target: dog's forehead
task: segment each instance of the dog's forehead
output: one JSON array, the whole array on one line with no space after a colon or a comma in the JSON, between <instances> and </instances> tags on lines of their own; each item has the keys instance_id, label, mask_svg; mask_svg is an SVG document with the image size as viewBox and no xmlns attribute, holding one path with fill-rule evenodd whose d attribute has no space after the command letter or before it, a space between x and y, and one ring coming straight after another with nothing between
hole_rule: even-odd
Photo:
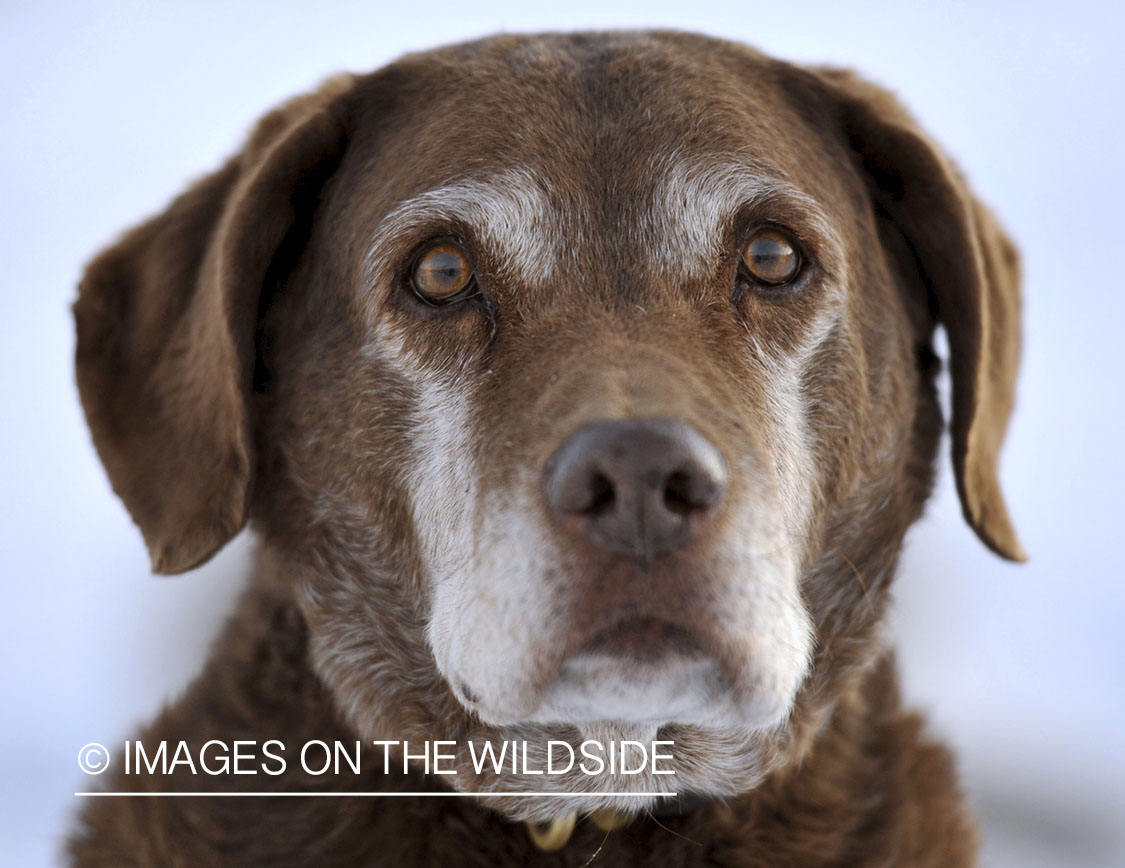
<instances>
[{"instance_id":1,"label":"dog's forehead","mask_svg":"<svg viewBox=\"0 0 1125 868\"><path fill-rule=\"evenodd\" d=\"M824 159L821 137L776 80L776 64L744 48L682 35L611 34L597 37L514 37L408 57L398 67L394 122L378 121L380 165L394 164L396 170L379 178L383 193L366 246L368 273L401 254L393 242L442 223L471 228L523 284L584 263L642 259L649 276L692 278L704 277L715 261L723 227L737 209L751 202L784 202L786 211L803 211L809 221L829 227L824 201L839 192Z\"/></svg>"}]
</instances>

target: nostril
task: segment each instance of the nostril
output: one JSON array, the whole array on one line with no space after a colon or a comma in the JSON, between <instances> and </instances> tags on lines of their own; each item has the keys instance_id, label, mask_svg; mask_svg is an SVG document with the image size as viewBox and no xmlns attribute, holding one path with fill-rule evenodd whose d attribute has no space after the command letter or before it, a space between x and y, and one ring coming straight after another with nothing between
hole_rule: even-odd
<instances>
[{"instance_id":1,"label":"nostril","mask_svg":"<svg viewBox=\"0 0 1125 868\"><path fill-rule=\"evenodd\" d=\"M591 516L599 516L613 509L616 498L615 486L610 478L603 473L597 472L592 477L590 481L590 499L584 512Z\"/></svg>"},{"instance_id":2,"label":"nostril","mask_svg":"<svg viewBox=\"0 0 1125 868\"><path fill-rule=\"evenodd\" d=\"M700 506L692 495L691 479L687 473L682 471L677 471L669 475L666 481L664 492L664 505L668 511L678 515L687 515L697 510Z\"/></svg>"},{"instance_id":3,"label":"nostril","mask_svg":"<svg viewBox=\"0 0 1125 868\"><path fill-rule=\"evenodd\" d=\"M589 455L579 454L565 454L553 460L548 470L547 483L548 501L555 515L596 519L612 512L617 507L618 499L617 487L610 474L602 469L603 462L590 460Z\"/></svg>"},{"instance_id":4,"label":"nostril","mask_svg":"<svg viewBox=\"0 0 1125 868\"><path fill-rule=\"evenodd\" d=\"M715 505L721 498L721 485L718 479L709 475L705 471L681 468L673 472L666 478L663 496L664 507L672 514L684 516L705 510Z\"/></svg>"}]
</instances>

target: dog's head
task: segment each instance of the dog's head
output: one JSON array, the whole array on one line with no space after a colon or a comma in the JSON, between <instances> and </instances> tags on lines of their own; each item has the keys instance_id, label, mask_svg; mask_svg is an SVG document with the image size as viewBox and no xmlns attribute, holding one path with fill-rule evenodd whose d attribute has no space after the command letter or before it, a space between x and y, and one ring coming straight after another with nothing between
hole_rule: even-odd
<instances>
[{"instance_id":1,"label":"dog's head","mask_svg":"<svg viewBox=\"0 0 1125 868\"><path fill-rule=\"evenodd\" d=\"M951 352L953 461L966 519L999 555L1022 558L997 482L997 457L1011 406L1018 352L1016 256L955 171L889 95L842 72L794 68L735 45L676 33L501 38L409 57L368 77L338 79L266 117L240 155L94 261L77 305L79 385L97 445L114 484L145 536L157 572L182 572L206 560L252 518L274 567L289 577L310 628L314 665L353 725L367 738L468 738L531 733L576 739L583 734L674 738L677 778L608 780L563 776L545 787L739 792L795 752L878 649L876 628L903 535L927 496L940 421L934 387L933 328L943 323ZM548 817L558 804L511 803L510 813ZM503 775L460 782L489 789L524 788Z\"/></svg>"}]
</instances>

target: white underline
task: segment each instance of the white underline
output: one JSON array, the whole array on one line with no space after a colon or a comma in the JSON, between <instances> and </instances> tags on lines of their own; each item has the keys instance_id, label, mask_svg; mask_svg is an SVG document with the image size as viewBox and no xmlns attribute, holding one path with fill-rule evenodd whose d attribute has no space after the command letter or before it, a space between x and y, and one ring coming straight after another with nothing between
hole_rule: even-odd
<instances>
[{"instance_id":1,"label":"white underline","mask_svg":"<svg viewBox=\"0 0 1125 868\"><path fill-rule=\"evenodd\" d=\"M585 792L445 792L409 792L284 792L74 792L77 797L129 797L133 796L156 797L366 797L461 797L488 798L555 797L561 798L602 797L643 797L674 798L678 794L663 792L637 792L615 793Z\"/></svg>"}]
</instances>

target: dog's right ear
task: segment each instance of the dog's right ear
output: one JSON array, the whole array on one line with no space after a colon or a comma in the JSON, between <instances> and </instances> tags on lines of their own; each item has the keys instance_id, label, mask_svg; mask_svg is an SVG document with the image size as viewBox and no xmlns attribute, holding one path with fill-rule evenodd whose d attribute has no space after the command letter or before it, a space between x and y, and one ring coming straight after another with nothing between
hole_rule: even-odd
<instances>
[{"instance_id":1,"label":"dog's right ear","mask_svg":"<svg viewBox=\"0 0 1125 868\"><path fill-rule=\"evenodd\" d=\"M144 536L156 573L181 573L204 562L241 530L247 521L254 464L250 405L259 296L271 264L291 241L290 231L316 207L321 185L339 163L346 144L352 76L331 79L316 93L295 99L260 121L243 152L178 198L164 212L128 233L88 265L74 308L77 327L77 382L93 439L112 484Z\"/></svg>"}]
</instances>

